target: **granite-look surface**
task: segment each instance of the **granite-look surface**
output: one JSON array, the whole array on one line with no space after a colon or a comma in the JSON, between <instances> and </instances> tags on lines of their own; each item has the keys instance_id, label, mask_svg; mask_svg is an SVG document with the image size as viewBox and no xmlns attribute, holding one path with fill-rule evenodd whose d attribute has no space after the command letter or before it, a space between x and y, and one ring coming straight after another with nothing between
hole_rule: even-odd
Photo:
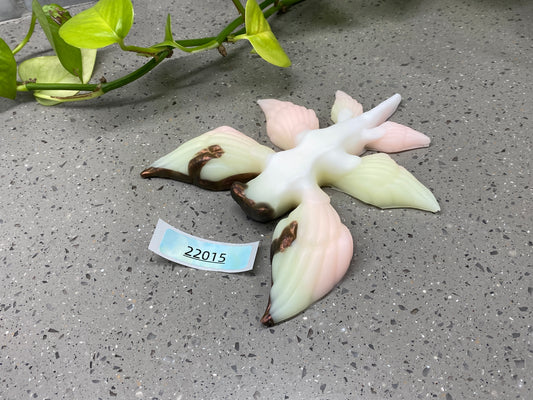
<instances>
[{"instance_id":1,"label":"granite-look surface","mask_svg":"<svg viewBox=\"0 0 533 400\"><path fill-rule=\"evenodd\" d=\"M0 22L18 18L30 12L32 7L32 0L3 0L0 3ZM88 0L59 0L56 4L61 4L61 6L66 7L73 5L85 3L88 4L93 4ZM39 0L41 4L50 4L50 2Z\"/></svg>"},{"instance_id":2,"label":"granite-look surface","mask_svg":"<svg viewBox=\"0 0 533 400\"><path fill-rule=\"evenodd\" d=\"M1 99L0 172L0 399L9 399L469 399L533 399L532 316L533 312L532 209L532 179L533 3L526 1L306 1L271 19L272 27L294 64L290 69L278 69L250 55L248 43L229 45L226 59L215 51L190 55L176 54L143 79L96 100L44 108L28 95L19 95L15 101ZM443 210L435 215L415 210L378 210L330 189L333 205L355 238L356 252L346 277L330 294L297 317L270 329L258 323L267 303L270 281L269 244L275 223L262 224L249 220L227 193L215 193L163 179L142 180L139 174L146 166L181 143L220 125L230 125L267 145L263 114L254 100L275 97L315 109L323 127L327 125L335 89L342 89L361 101L366 110L397 91L405 98L392 119L424 132L433 139L431 147L392 156L435 193ZM158 218L198 237L241 243L262 240L253 272L233 275L198 271L170 263L150 252L147 247ZM135 1L136 21L127 42L146 46L162 39L166 14L172 13L175 37L198 37L215 34L235 15L230 1ZM143 60L109 47L100 52L94 76L111 80L134 69ZM0 25L0 35L13 48L26 33L28 18ZM17 59L40 54L45 42L40 30Z\"/></svg>"}]
</instances>

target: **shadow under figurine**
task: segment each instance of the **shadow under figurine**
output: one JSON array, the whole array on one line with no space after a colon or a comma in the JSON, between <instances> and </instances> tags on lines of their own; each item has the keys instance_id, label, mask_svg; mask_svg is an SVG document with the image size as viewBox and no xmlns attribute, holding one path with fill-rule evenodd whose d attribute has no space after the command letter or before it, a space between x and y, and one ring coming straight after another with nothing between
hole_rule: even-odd
<instances>
[{"instance_id":1,"label":"shadow under figurine","mask_svg":"<svg viewBox=\"0 0 533 400\"><path fill-rule=\"evenodd\" d=\"M362 157L357 156L367 150L390 153L429 146L430 138L410 128L387 120L395 111L402 98L396 94L369 111L363 113L362 106L344 92L337 91L331 114L334 125L321 130L314 111L291 103L271 99L258 101L266 117L268 135L272 142L284 151L276 152L230 127L219 127L185 143L172 152L158 160L140 174L144 178L160 177L174 179L212 190L230 190L233 197L250 218L263 222L274 219L292 210L275 228L271 246L272 280L269 302L261 322L270 326L295 316L333 289L345 274L353 255L353 241L349 230L342 223L321 186L334 187L364 202L382 208L410 207L433 212L440 211L439 206L433 194L410 173L384 153L376 153Z\"/></svg>"}]
</instances>

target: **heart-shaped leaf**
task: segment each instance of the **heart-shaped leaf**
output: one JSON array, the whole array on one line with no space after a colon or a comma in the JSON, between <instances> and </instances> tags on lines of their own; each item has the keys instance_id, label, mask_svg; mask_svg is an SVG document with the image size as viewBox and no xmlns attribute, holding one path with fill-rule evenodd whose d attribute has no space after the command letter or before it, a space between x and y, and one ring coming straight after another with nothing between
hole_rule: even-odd
<instances>
[{"instance_id":1,"label":"heart-shaped leaf","mask_svg":"<svg viewBox=\"0 0 533 400\"><path fill-rule=\"evenodd\" d=\"M90 8L81 12L65 23L60 29L59 34L65 41L73 46L81 48L101 48L116 43L120 43L127 35L133 23L134 15L133 8L131 0L101 0Z\"/></svg>"},{"instance_id":2,"label":"heart-shaped leaf","mask_svg":"<svg viewBox=\"0 0 533 400\"><path fill-rule=\"evenodd\" d=\"M291 65L291 61L285 53L271 29L259 6L255 0L248 0L246 4L245 13L245 19L246 33L235 37L234 40L247 39L252 45L257 54L266 61L277 66L283 67L287 67Z\"/></svg>"},{"instance_id":3,"label":"heart-shaped leaf","mask_svg":"<svg viewBox=\"0 0 533 400\"><path fill-rule=\"evenodd\" d=\"M23 62L19 65L18 73L22 81L34 81L37 83L80 83L79 78L69 73L62 65L57 56L43 56L30 59ZM54 99L55 96L60 97L66 97L74 95L79 91L73 90L36 90L33 93L39 103L43 105L53 105L61 102L61 100ZM84 83L88 82L91 78L96 56L96 49L81 49L84 74L82 78Z\"/></svg>"},{"instance_id":4,"label":"heart-shaped leaf","mask_svg":"<svg viewBox=\"0 0 533 400\"><path fill-rule=\"evenodd\" d=\"M64 68L72 74L81 78L77 81L80 82L83 74L82 65L82 56L79 48L67 44L59 35L59 30L62 25L71 18L69 12L63 8L55 4L48 5L42 7L37 0L33 0L32 9L43 30L54 50Z\"/></svg>"},{"instance_id":5,"label":"heart-shaped leaf","mask_svg":"<svg viewBox=\"0 0 533 400\"><path fill-rule=\"evenodd\" d=\"M0 96L12 99L16 98L16 62L12 52L8 45L0 37Z\"/></svg>"}]
</instances>

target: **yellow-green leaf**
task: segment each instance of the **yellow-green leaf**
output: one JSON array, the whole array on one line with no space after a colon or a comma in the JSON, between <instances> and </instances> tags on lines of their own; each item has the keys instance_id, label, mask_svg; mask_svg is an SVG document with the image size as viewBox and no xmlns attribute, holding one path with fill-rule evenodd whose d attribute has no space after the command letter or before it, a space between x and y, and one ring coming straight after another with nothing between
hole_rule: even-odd
<instances>
[{"instance_id":1,"label":"yellow-green leaf","mask_svg":"<svg viewBox=\"0 0 533 400\"><path fill-rule=\"evenodd\" d=\"M4 40L0 38L0 96L12 99L16 98L16 63L15 59L11 50Z\"/></svg>"},{"instance_id":2,"label":"yellow-green leaf","mask_svg":"<svg viewBox=\"0 0 533 400\"><path fill-rule=\"evenodd\" d=\"M79 48L67 44L59 35L59 29L65 22L71 18L69 12L60 6L53 4L42 7L37 0L33 0L32 9L43 30L54 50L64 68L72 74L80 77L78 81L81 82L82 68L82 56Z\"/></svg>"},{"instance_id":3,"label":"yellow-green leaf","mask_svg":"<svg viewBox=\"0 0 533 400\"><path fill-rule=\"evenodd\" d=\"M246 33L235 37L234 40L247 39L251 44L258 55L268 62L277 66L283 67L287 67L291 65L291 61L284 51L273 33L256 0L248 0L246 4L245 17Z\"/></svg>"},{"instance_id":4,"label":"yellow-green leaf","mask_svg":"<svg viewBox=\"0 0 533 400\"><path fill-rule=\"evenodd\" d=\"M274 65L281 67L288 67L291 65L291 61L284 51L272 32L265 32L251 36L248 39L259 56L260 56L266 61Z\"/></svg>"},{"instance_id":5,"label":"yellow-green leaf","mask_svg":"<svg viewBox=\"0 0 533 400\"><path fill-rule=\"evenodd\" d=\"M30 59L23 62L19 65L18 73L22 81L34 81L37 83L80 83L79 78L69 73L61 64L57 56L43 56ZM61 102L61 100L54 99L55 96L60 97L66 97L74 95L79 91L73 90L36 90L33 93L39 103L46 105L53 105ZM88 82L91 78L96 56L96 50L92 49L81 49L83 65L83 83Z\"/></svg>"},{"instance_id":6,"label":"yellow-green leaf","mask_svg":"<svg viewBox=\"0 0 533 400\"><path fill-rule=\"evenodd\" d=\"M246 35L253 35L267 31L272 31L258 4L255 0L248 0L246 4L245 17Z\"/></svg>"},{"instance_id":7,"label":"yellow-green leaf","mask_svg":"<svg viewBox=\"0 0 533 400\"><path fill-rule=\"evenodd\" d=\"M101 48L112 44L121 42L127 35L133 23L134 15L133 8L131 0L101 0L92 7L76 15L65 23L60 29L59 34L66 42L76 47L83 48Z\"/></svg>"}]
</instances>

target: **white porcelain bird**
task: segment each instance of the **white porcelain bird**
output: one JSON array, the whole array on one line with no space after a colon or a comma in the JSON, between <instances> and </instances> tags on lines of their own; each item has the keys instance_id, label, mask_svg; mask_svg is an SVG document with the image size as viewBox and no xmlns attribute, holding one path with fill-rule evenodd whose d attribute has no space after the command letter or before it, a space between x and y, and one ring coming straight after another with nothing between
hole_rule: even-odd
<instances>
[{"instance_id":1,"label":"white porcelain bird","mask_svg":"<svg viewBox=\"0 0 533 400\"><path fill-rule=\"evenodd\" d=\"M250 217L259 221L269 221L291 211L275 228L271 245L272 283L268 305L261 322L270 326L295 316L333 289L346 272L353 255L353 242L351 234L331 205L329 197L320 187L325 186L334 187L364 202L381 208L408 207L437 212L440 208L433 194L412 175L386 154L380 153L359 157L366 149L390 153L428 146L431 140L423 134L403 125L387 121L401 101L400 95L396 94L364 114L360 104L344 92L337 91L331 114L334 125L320 130L315 111L287 102L270 99L257 101L265 114L267 122L267 133L272 142L284 151L276 152L230 127L219 127L185 143L172 152L158 160L140 174L144 178L161 177L175 179L213 190L231 189L232 196Z\"/></svg>"}]
</instances>

